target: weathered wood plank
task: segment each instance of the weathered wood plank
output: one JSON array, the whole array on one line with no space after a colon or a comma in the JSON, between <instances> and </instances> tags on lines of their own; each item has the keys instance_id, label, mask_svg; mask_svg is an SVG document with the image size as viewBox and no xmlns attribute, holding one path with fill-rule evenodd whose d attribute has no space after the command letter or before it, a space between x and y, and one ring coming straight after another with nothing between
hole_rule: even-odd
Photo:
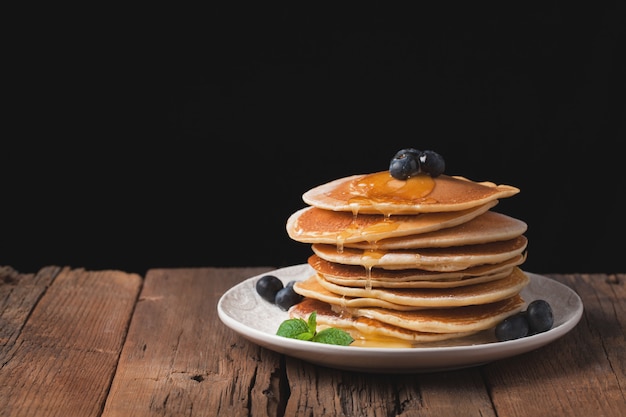
<instances>
[{"instance_id":1,"label":"weathered wood plank","mask_svg":"<svg viewBox=\"0 0 626 417\"><path fill-rule=\"evenodd\" d=\"M555 279L569 286L577 292L583 301L585 310L582 319L575 329L557 341L538 350L485 367L485 375L490 386L494 405L499 415L516 416L529 416L546 415L547 410L553 415L562 415L588 417L593 415L612 416L622 416L626 407L626 387L624 375L626 364L626 352L624 348L625 308L623 302L625 295L625 275L614 276L608 280L592 275L567 275L549 274Z\"/></svg>"},{"instance_id":2,"label":"weathered wood plank","mask_svg":"<svg viewBox=\"0 0 626 417\"><path fill-rule=\"evenodd\" d=\"M457 416L461 417L480 416L495 416L490 397L481 372L481 366L462 370L437 373L428 375L428 378L420 379L420 389L423 402L419 411L419 416Z\"/></svg>"},{"instance_id":3,"label":"weathered wood plank","mask_svg":"<svg viewBox=\"0 0 626 417\"><path fill-rule=\"evenodd\" d=\"M0 269L0 412L17 416L38 414L95 416L158 415L348 415L381 416L395 415L472 416L591 415L620 416L626 405L625 394L626 350L624 346L626 275L549 275L576 290L586 306L582 321L573 331L548 346L526 354L474 368L444 372L408 375L371 374L328 369L275 353L247 341L218 321L215 304L226 289L246 278L273 269L268 267L166 269L149 271L142 289L139 276L114 271L90 272L55 267L45 268L36 275L20 274L5 266Z\"/></svg>"},{"instance_id":4,"label":"weathered wood plank","mask_svg":"<svg viewBox=\"0 0 626 417\"><path fill-rule=\"evenodd\" d=\"M295 359L287 358L287 376L290 387L290 395L284 415L330 415L374 417L396 415L412 415L445 417L494 416L492 405L478 368L471 368L447 372L416 374L376 374L342 371L323 368Z\"/></svg>"},{"instance_id":5,"label":"weathered wood plank","mask_svg":"<svg viewBox=\"0 0 626 417\"><path fill-rule=\"evenodd\" d=\"M174 416L213 415L244 416L255 415L277 415L282 394L281 356L248 342L223 325L217 315L217 301L228 288L244 279L272 269L265 267L251 268L200 268L175 270L157 269L148 271L129 331L103 415L108 417L135 415L170 415Z\"/></svg>"},{"instance_id":6,"label":"weathered wood plank","mask_svg":"<svg viewBox=\"0 0 626 417\"><path fill-rule=\"evenodd\" d=\"M0 270L0 364L4 363L6 357L13 348L18 337L28 317L31 313L39 299L60 271L61 267L48 267L44 268L36 274L23 274L8 266L2 266Z\"/></svg>"},{"instance_id":7,"label":"weathered wood plank","mask_svg":"<svg viewBox=\"0 0 626 417\"><path fill-rule=\"evenodd\" d=\"M116 367L135 302L141 286L141 276L117 271L87 271L80 269L63 268L38 301L0 366L0 410L8 415L19 416L45 415L50 416L96 416L100 414ZM32 295L25 296L22 305L30 305ZM54 271L45 268L40 274L47 275ZM12 300L11 305L21 305ZM22 287L17 293L24 291Z\"/></svg>"}]
</instances>

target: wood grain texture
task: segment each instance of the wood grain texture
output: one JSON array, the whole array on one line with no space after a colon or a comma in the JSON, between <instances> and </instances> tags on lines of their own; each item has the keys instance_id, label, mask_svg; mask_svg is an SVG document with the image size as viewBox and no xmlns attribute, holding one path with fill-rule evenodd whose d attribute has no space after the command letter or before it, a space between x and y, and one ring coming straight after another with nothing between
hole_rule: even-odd
<instances>
[{"instance_id":1,"label":"wood grain texture","mask_svg":"<svg viewBox=\"0 0 626 417\"><path fill-rule=\"evenodd\" d=\"M302 361L287 358L287 375L290 387L290 395L284 415L318 415L363 416L413 415L446 417L481 416L494 416L491 403L480 374L477 368L436 373L410 374L375 374L335 370L312 365Z\"/></svg>"},{"instance_id":2,"label":"wood grain texture","mask_svg":"<svg viewBox=\"0 0 626 417\"><path fill-rule=\"evenodd\" d=\"M237 336L223 325L216 314L216 306L220 296L235 283L270 268L239 268L235 277L227 269L201 268L173 270L149 270L139 298L128 336L104 411L103 416L156 415L188 416L193 415L213 415L246 416L253 412L257 415L266 415L269 409L275 415L280 393L275 374L280 371L280 356L248 342Z\"/></svg>"},{"instance_id":3,"label":"wood grain texture","mask_svg":"<svg viewBox=\"0 0 626 417\"><path fill-rule=\"evenodd\" d=\"M624 375L626 350L624 336L624 300L626 296L624 285L626 276L620 275L607 279L606 275L549 275L576 291L583 301L584 311L580 322L572 331L553 343L534 351L502 361L485 366L485 375L495 407L500 415L517 416L545 415L547 409L553 415L583 416L600 415L619 416L626 410Z\"/></svg>"},{"instance_id":4,"label":"wood grain texture","mask_svg":"<svg viewBox=\"0 0 626 417\"><path fill-rule=\"evenodd\" d=\"M140 276L117 271L90 272L80 269L68 269L44 268L37 276L25 275L15 278L21 281L17 292L11 297L22 297L22 301L16 300L11 305L22 306L24 311L31 307L30 315L24 314L20 308L11 316L24 318L23 326L19 331L16 338L9 338L8 350L3 350L0 377L0 409L5 415L20 416L44 415L49 416L96 416L100 414L115 370L142 280ZM29 287L34 289L33 294L28 293ZM3 311L12 310L10 306Z\"/></svg>"},{"instance_id":5,"label":"wood grain texture","mask_svg":"<svg viewBox=\"0 0 626 417\"><path fill-rule=\"evenodd\" d=\"M227 289L249 277L269 271L271 267L152 269L144 278L118 271L88 271L50 266L34 274L22 274L7 267L0 267L0 416L58 415L67 416L309 416L326 415L349 416L512 416L516 417L557 416L622 416L626 405L626 342L625 338L626 274L546 274L576 291L584 302L584 314L579 324L563 337L534 351L476 367L442 372L406 374L376 374L335 370L260 348L225 326L217 316L217 302Z\"/></svg>"},{"instance_id":6,"label":"wood grain texture","mask_svg":"<svg viewBox=\"0 0 626 417\"><path fill-rule=\"evenodd\" d=\"M7 355L11 352L20 333L28 318L42 294L46 291L48 287L62 268L57 267L46 267L36 274L22 274L10 267L6 266L0 268L0 363L5 363Z\"/></svg>"}]
</instances>

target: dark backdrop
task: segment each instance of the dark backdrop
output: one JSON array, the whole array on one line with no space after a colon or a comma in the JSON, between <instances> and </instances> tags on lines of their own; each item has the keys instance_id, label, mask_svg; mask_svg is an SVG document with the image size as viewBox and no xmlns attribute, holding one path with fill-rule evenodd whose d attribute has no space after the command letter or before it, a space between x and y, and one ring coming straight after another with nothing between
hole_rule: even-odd
<instances>
[{"instance_id":1,"label":"dark backdrop","mask_svg":"<svg viewBox=\"0 0 626 417\"><path fill-rule=\"evenodd\" d=\"M16 26L4 65L12 71L7 81L12 91L2 142L0 263L29 273L51 264L98 269L113 268L142 273L153 267L290 265L305 262L311 247L289 240L284 228L289 215L304 205L300 195L311 187L339 177L386 169L394 152L405 147L437 150L446 160L448 174L518 186L522 192L499 203L497 210L528 222L529 248L525 269L535 272L624 272L623 158L625 73L624 6L596 1L592 6L542 4L540 8L481 9L474 3L464 9L427 6L409 11L396 7L333 4L330 10L311 4L294 9L272 6L224 10L97 11L71 18L58 10L53 19L45 11L15 16Z\"/></svg>"}]
</instances>

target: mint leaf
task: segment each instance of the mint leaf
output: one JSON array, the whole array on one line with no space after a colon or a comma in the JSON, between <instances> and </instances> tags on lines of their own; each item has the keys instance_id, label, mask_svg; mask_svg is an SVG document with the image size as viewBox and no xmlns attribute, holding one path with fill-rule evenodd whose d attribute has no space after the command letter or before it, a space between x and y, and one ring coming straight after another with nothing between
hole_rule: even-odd
<instances>
[{"instance_id":1,"label":"mint leaf","mask_svg":"<svg viewBox=\"0 0 626 417\"><path fill-rule=\"evenodd\" d=\"M341 345L346 346L351 344L354 340L351 335L347 332L341 329L335 328L327 328L320 331L313 337L312 341L317 342L336 345Z\"/></svg>"},{"instance_id":2,"label":"mint leaf","mask_svg":"<svg viewBox=\"0 0 626 417\"><path fill-rule=\"evenodd\" d=\"M308 319L308 327L310 332L314 334L315 334L316 330L316 311L313 311L310 315Z\"/></svg>"},{"instance_id":3,"label":"mint leaf","mask_svg":"<svg viewBox=\"0 0 626 417\"><path fill-rule=\"evenodd\" d=\"M335 328L328 328L316 333L316 310L309 315L308 322L301 318L296 318L288 319L282 322L279 327L276 334L284 337L301 340L328 344L341 345L346 346L351 344L354 340L349 333L341 329Z\"/></svg>"},{"instance_id":4,"label":"mint leaf","mask_svg":"<svg viewBox=\"0 0 626 417\"><path fill-rule=\"evenodd\" d=\"M300 318L296 318L283 321L279 327L276 334L282 336L289 338L298 338L298 336L304 333L309 333L309 327L306 321Z\"/></svg>"},{"instance_id":5,"label":"mint leaf","mask_svg":"<svg viewBox=\"0 0 626 417\"><path fill-rule=\"evenodd\" d=\"M304 340L306 341L313 340L315 336L314 333L308 332L304 332L306 333L302 333L296 336L295 339Z\"/></svg>"}]
</instances>

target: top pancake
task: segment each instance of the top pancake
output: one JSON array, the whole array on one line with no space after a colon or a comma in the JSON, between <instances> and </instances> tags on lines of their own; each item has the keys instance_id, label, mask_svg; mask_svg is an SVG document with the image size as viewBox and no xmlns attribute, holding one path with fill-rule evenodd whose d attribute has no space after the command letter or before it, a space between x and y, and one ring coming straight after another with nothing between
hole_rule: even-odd
<instances>
[{"instance_id":1,"label":"top pancake","mask_svg":"<svg viewBox=\"0 0 626 417\"><path fill-rule=\"evenodd\" d=\"M302 194L303 201L311 206L334 211L346 211L355 213L394 215L457 211L464 210L483 205L489 202L515 195L521 190L510 185L497 185L491 182L475 182L463 177L443 175L433 178L428 175L420 174L405 180L394 179L387 170L376 173L348 176L315 187Z\"/></svg>"}]
</instances>

